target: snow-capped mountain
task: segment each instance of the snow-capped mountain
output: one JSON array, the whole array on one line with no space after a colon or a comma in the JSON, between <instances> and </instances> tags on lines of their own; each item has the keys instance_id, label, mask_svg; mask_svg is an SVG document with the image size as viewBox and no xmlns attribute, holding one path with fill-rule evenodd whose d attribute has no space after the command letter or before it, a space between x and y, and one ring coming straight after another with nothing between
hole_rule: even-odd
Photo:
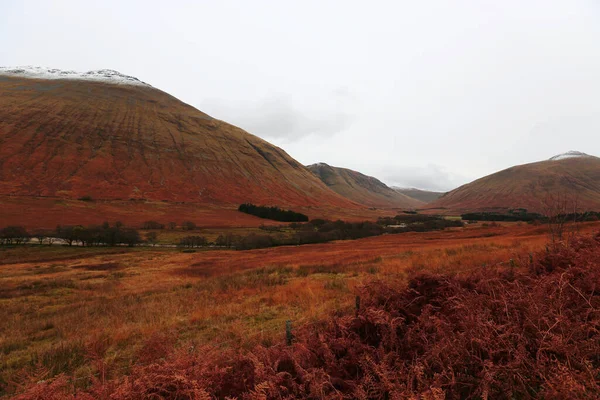
<instances>
[{"instance_id":1,"label":"snow-capped mountain","mask_svg":"<svg viewBox=\"0 0 600 400\"><path fill-rule=\"evenodd\" d=\"M550 158L549 160L553 161L557 161L570 158L591 157L591 156L585 153L577 151L568 151L568 152L557 155Z\"/></svg>"},{"instance_id":2,"label":"snow-capped mountain","mask_svg":"<svg viewBox=\"0 0 600 400\"><path fill-rule=\"evenodd\" d=\"M99 81L117 84L122 84L146 86L151 86L132 76L126 75L114 70L108 69L95 70L86 72L80 72L33 66L21 66L19 67L0 67L0 75L17 76L15 77L38 79L55 79L78 80Z\"/></svg>"}]
</instances>

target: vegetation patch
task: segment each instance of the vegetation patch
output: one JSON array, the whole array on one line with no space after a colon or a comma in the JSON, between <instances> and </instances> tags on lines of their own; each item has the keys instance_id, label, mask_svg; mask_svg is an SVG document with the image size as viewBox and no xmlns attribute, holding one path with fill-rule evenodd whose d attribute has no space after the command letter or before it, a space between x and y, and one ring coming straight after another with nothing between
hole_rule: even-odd
<instances>
[{"instance_id":1,"label":"vegetation patch","mask_svg":"<svg viewBox=\"0 0 600 400\"><path fill-rule=\"evenodd\" d=\"M107 262L109 263L87 264L82 264L73 266L72 268L77 269L83 269L91 271L110 271L115 270L122 267L123 266L119 263L115 262Z\"/></svg>"},{"instance_id":2,"label":"vegetation patch","mask_svg":"<svg viewBox=\"0 0 600 400\"><path fill-rule=\"evenodd\" d=\"M407 283L372 281L362 288L356 312L335 317L326 324L296 328L288 346L284 343L266 347L257 346L250 351L215 349L171 351L167 354L160 347L161 358L149 365L141 363L132 367L127 378L105 383L97 379L91 388L81 392L81 397L98 392L114 398L144 398L149 393L160 393L161 398L176 399L188 392L187 398L254 398L257 392L261 398L422 398L426 399L499 398L599 398L600 388L597 379L600 374L600 337L596 333L600 320L600 292L600 236L590 238L577 238L567 243L558 243L524 261L508 267L481 269L468 274L447 274L425 273L412 276ZM41 391L70 394L72 389L67 380L32 383L21 399L33 399ZM344 290L343 284L327 283L329 291ZM67 351L65 361L74 357Z\"/></svg>"},{"instance_id":3,"label":"vegetation patch","mask_svg":"<svg viewBox=\"0 0 600 400\"><path fill-rule=\"evenodd\" d=\"M310 220L307 216L301 213L295 212L291 210L285 210L278 207L257 206L249 203L244 203L239 206L238 211L242 212L262 218L286 222L304 222Z\"/></svg>"}]
</instances>

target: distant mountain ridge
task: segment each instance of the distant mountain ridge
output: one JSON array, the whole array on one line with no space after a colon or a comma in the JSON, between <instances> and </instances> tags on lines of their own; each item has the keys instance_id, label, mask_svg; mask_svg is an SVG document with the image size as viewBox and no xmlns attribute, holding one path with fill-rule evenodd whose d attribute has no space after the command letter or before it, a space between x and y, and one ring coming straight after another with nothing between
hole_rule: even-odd
<instances>
[{"instance_id":1,"label":"distant mountain ridge","mask_svg":"<svg viewBox=\"0 0 600 400\"><path fill-rule=\"evenodd\" d=\"M316 163L306 167L330 188L337 193L352 201L371 207L388 208L415 208L425 204L421 201L405 195L396 191L377 179L349 169L331 166L324 163Z\"/></svg>"},{"instance_id":2,"label":"distant mountain ridge","mask_svg":"<svg viewBox=\"0 0 600 400\"><path fill-rule=\"evenodd\" d=\"M600 158L576 151L572 151L552 157L548 160L515 166L492 174L469 183L449 192L427 206L428 209L450 212L504 210L512 208L525 208L530 211L539 212L543 211L543 203L548 196L557 194L566 195L576 201L580 210L600 211Z\"/></svg>"},{"instance_id":3,"label":"distant mountain ridge","mask_svg":"<svg viewBox=\"0 0 600 400\"><path fill-rule=\"evenodd\" d=\"M395 186L391 186L392 189L400 193L423 202L428 203L432 202L436 200L446 193L442 192L431 191L414 188L404 188Z\"/></svg>"}]
</instances>

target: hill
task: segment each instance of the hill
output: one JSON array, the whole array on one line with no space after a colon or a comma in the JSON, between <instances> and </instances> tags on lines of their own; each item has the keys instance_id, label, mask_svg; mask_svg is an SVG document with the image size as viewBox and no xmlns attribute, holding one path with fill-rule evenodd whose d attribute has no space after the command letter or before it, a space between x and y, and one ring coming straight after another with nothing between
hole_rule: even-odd
<instances>
[{"instance_id":1,"label":"hill","mask_svg":"<svg viewBox=\"0 0 600 400\"><path fill-rule=\"evenodd\" d=\"M0 195L29 199L52 198L71 200L83 198L106 201L152 201L201 205L238 205L245 202L290 207L322 207L357 209L361 207L333 192L303 166L279 148L228 123L218 120L135 78L108 69L84 73L36 68L4 69L0 70Z\"/></svg>"},{"instance_id":2,"label":"hill","mask_svg":"<svg viewBox=\"0 0 600 400\"><path fill-rule=\"evenodd\" d=\"M333 167L323 163L319 163L307 166L307 168L328 186L337 193L352 201L371 207L390 208L414 208L424 204L421 201L407 196L392 189L377 179L346 168Z\"/></svg>"},{"instance_id":3,"label":"hill","mask_svg":"<svg viewBox=\"0 0 600 400\"><path fill-rule=\"evenodd\" d=\"M396 191L400 193L423 202L428 203L432 202L436 200L444 194L444 192L439 192L423 190L415 188L404 188L392 186L391 188Z\"/></svg>"},{"instance_id":4,"label":"hill","mask_svg":"<svg viewBox=\"0 0 600 400\"><path fill-rule=\"evenodd\" d=\"M435 209L455 212L474 211L500 211L512 208L524 208L534 212L543 212L544 202L550 195L565 195L576 200L581 210L600 211L600 158L577 152L568 152L544 161L515 166L482 178L453 190L427 206L428 210Z\"/></svg>"}]
</instances>

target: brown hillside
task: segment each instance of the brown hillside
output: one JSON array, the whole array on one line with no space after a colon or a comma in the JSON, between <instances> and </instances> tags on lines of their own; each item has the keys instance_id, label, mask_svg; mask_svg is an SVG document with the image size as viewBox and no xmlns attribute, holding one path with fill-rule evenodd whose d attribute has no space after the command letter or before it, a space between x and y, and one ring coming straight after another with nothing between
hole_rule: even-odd
<instances>
[{"instance_id":1,"label":"brown hillside","mask_svg":"<svg viewBox=\"0 0 600 400\"><path fill-rule=\"evenodd\" d=\"M213 118L161 91L147 85L134 85L82 80L46 80L0 75L0 195L73 199L88 196L94 199L111 200L143 199L153 201L235 205L245 202L291 206L355 209L360 207L333 192L304 167L279 148L234 126Z\"/></svg>"},{"instance_id":2,"label":"brown hillside","mask_svg":"<svg viewBox=\"0 0 600 400\"><path fill-rule=\"evenodd\" d=\"M377 179L349 169L333 167L323 163L317 163L307 167L330 188L337 193L352 201L371 207L392 208L414 208L423 204L423 202L400 193L392 189Z\"/></svg>"},{"instance_id":3,"label":"brown hillside","mask_svg":"<svg viewBox=\"0 0 600 400\"><path fill-rule=\"evenodd\" d=\"M434 201L441 197L445 192L439 192L424 190L414 188L410 188L390 187L400 193L423 202L425 203L429 203Z\"/></svg>"},{"instance_id":4,"label":"brown hillside","mask_svg":"<svg viewBox=\"0 0 600 400\"><path fill-rule=\"evenodd\" d=\"M428 209L444 209L455 212L472 211L499 211L511 208L525 208L531 211L543 212L543 201L551 194L565 194L576 199L581 210L600 210L600 158L584 155L575 157L553 159L545 161L516 166L507 169L482 178L453 190L427 206Z\"/></svg>"}]
</instances>

